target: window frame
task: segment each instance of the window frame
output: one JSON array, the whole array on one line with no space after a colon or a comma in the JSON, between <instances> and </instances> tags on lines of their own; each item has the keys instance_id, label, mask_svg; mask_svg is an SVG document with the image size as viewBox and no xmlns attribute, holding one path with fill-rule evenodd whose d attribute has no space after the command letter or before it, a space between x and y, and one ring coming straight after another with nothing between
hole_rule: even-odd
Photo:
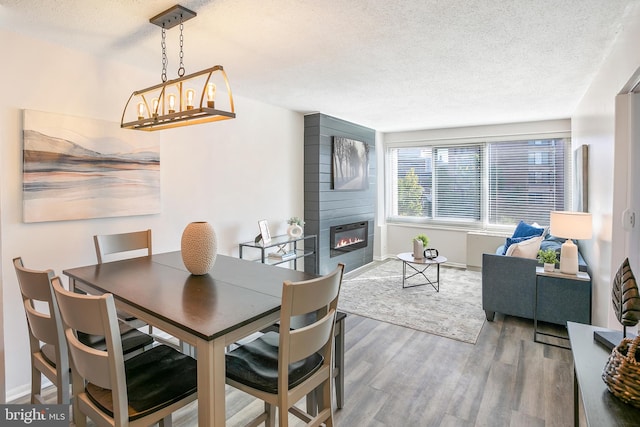
<instances>
[{"instance_id":1,"label":"window frame","mask_svg":"<svg viewBox=\"0 0 640 427\"><path fill-rule=\"evenodd\" d=\"M422 138L409 141L400 141L386 142L384 149L384 197L385 221L390 224L395 224L436 226L473 231L482 230L487 231L505 232L511 230L515 224L489 224L489 169L488 146L495 143L506 142L556 139L565 139L566 143L564 155L564 200L565 210L572 210L573 200L573 146L570 131L529 133L461 138ZM395 169L392 165L391 151L400 148L412 148L421 149L428 148L435 152L436 147L459 147L467 145L475 146L480 145L482 154L481 191L480 198L481 212L479 221L447 220L432 218L392 215L394 198L393 191L393 181L397 179L393 175Z\"/></svg>"}]
</instances>

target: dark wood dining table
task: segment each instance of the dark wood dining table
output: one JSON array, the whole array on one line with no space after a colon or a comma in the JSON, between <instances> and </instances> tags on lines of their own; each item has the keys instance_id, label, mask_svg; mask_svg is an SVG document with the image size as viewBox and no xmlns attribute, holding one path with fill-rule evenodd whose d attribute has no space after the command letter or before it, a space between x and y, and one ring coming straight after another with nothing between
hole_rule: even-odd
<instances>
[{"instance_id":1,"label":"dark wood dining table","mask_svg":"<svg viewBox=\"0 0 640 427\"><path fill-rule=\"evenodd\" d=\"M63 270L64 274L69 277L70 288L82 290L91 293L113 293L117 307L193 346L196 352L198 375L198 425L203 426L225 426L225 347L276 322L279 318L282 284L284 280L297 281L309 279L317 276L299 271L263 264L222 255L218 255L210 273L202 276L192 275L186 270L179 251Z\"/></svg>"}]
</instances>

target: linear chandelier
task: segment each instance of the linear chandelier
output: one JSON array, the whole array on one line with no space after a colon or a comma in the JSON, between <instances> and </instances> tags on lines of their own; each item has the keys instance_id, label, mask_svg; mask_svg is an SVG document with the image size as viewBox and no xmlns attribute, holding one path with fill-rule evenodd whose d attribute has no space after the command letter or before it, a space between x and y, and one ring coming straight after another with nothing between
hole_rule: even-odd
<instances>
[{"instance_id":1,"label":"linear chandelier","mask_svg":"<svg viewBox=\"0 0 640 427\"><path fill-rule=\"evenodd\" d=\"M150 22L162 28L162 83L132 93L125 106L121 121L121 128L150 131L186 126L235 118L234 102L226 73L221 65L216 66L186 75L183 63L183 22L196 16L196 13L177 4L169 9L150 19ZM180 64L177 79L167 80L166 68L167 64L165 38L166 30L180 24ZM219 87L227 88L228 102L222 97L218 96Z\"/></svg>"}]
</instances>

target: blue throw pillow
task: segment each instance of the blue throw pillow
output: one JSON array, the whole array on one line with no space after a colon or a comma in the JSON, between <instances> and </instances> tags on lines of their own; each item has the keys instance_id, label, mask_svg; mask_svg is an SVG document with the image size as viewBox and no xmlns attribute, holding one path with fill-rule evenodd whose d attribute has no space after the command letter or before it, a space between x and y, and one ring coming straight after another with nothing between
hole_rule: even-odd
<instances>
[{"instance_id":1,"label":"blue throw pillow","mask_svg":"<svg viewBox=\"0 0 640 427\"><path fill-rule=\"evenodd\" d=\"M506 243L505 243L502 255L506 255L508 249L512 244L516 244L535 237L539 237L541 235L531 235L529 236L515 237L506 238Z\"/></svg>"},{"instance_id":2,"label":"blue throw pillow","mask_svg":"<svg viewBox=\"0 0 640 427\"><path fill-rule=\"evenodd\" d=\"M544 232L545 228L538 227L531 225L527 224L521 220L517 225L511 238L529 237L527 238L541 236Z\"/></svg>"}]
</instances>

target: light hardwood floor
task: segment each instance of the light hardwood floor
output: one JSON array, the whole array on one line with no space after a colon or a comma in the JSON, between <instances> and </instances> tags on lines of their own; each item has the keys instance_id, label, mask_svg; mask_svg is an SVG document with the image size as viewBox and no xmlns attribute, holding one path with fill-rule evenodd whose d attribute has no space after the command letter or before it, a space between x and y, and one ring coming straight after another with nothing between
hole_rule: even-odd
<instances>
[{"instance_id":1,"label":"light hardwood floor","mask_svg":"<svg viewBox=\"0 0 640 427\"><path fill-rule=\"evenodd\" d=\"M485 322L476 345L469 344L349 314L346 320L345 387L345 407L335 412L336 425L347 427L368 426L457 426L573 426L573 365L570 351L533 342L533 321L497 314L494 322ZM227 426L241 426L261 410L261 403L236 390L227 389ZM195 403L173 415L175 427L195 426L197 413ZM291 415L292 426L303 425Z\"/></svg>"}]
</instances>

